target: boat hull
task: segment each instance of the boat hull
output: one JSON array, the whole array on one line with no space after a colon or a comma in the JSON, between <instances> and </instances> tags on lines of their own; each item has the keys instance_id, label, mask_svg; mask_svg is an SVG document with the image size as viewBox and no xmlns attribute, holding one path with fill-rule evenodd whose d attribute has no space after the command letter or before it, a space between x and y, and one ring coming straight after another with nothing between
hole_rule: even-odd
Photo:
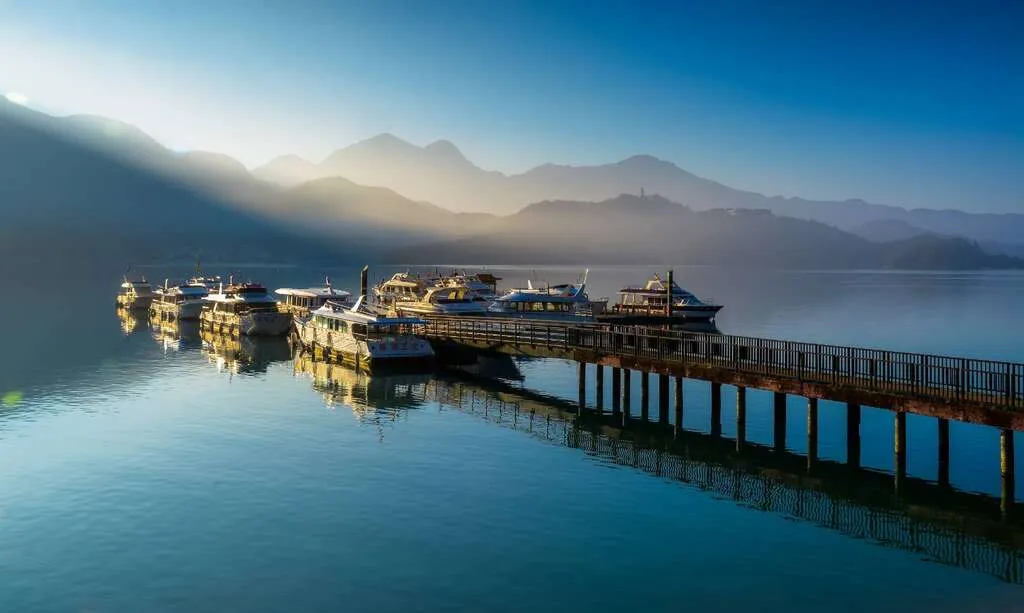
<instances>
[{"instance_id":1,"label":"boat hull","mask_svg":"<svg viewBox=\"0 0 1024 613\"><path fill-rule=\"evenodd\" d=\"M442 305L425 305L417 303L401 302L396 303L394 309L398 316L406 317L453 316L485 316L487 312L487 305L475 301L465 303Z\"/></svg>"},{"instance_id":2,"label":"boat hull","mask_svg":"<svg viewBox=\"0 0 1024 613\"><path fill-rule=\"evenodd\" d=\"M592 315L577 314L561 312L545 312L541 311L533 312L507 312L491 310L486 313L487 318L500 319L512 319L533 320L557 322L570 323L593 323L597 319Z\"/></svg>"},{"instance_id":3,"label":"boat hull","mask_svg":"<svg viewBox=\"0 0 1024 613\"><path fill-rule=\"evenodd\" d=\"M297 320L295 326L299 342L305 349L329 353L344 363L366 367L394 366L433 362L435 353L429 342L416 336L404 335L391 338L369 341L357 338L346 332L332 331L316 326L311 320Z\"/></svg>"},{"instance_id":4,"label":"boat hull","mask_svg":"<svg viewBox=\"0 0 1024 613\"><path fill-rule=\"evenodd\" d=\"M170 320L187 321L195 321L199 320L203 309L203 305L202 301L191 301L179 303L163 303L159 301L154 301L150 307L151 313L155 316Z\"/></svg>"},{"instance_id":5,"label":"boat hull","mask_svg":"<svg viewBox=\"0 0 1024 613\"><path fill-rule=\"evenodd\" d=\"M239 315L229 315L213 313L208 310L203 310L200 316L200 321L203 327L218 333L228 333L246 336L267 336L274 337L285 336L291 328L292 322L292 314L288 312L276 311L250 313Z\"/></svg>"},{"instance_id":6,"label":"boat hull","mask_svg":"<svg viewBox=\"0 0 1024 613\"><path fill-rule=\"evenodd\" d=\"M292 321L292 315L286 312L277 311L273 312L264 312L250 313L239 316L239 333L247 336L284 336L289 331Z\"/></svg>"}]
</instances>

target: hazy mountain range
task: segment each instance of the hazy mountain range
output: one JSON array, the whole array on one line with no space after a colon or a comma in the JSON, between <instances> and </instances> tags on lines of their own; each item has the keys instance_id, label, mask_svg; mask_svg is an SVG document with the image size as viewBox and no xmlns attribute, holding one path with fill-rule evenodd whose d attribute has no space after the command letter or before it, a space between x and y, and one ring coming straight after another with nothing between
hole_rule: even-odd
<instances>
[{"instance_id":1,"label":"hazy mountain range","mask_svg":"<svg viewBox=\"0 0 1024 613\"><path fill-rule=\"evenodd\" d=\"M698 211L658 196L622 195L602 202L549 201L533 204L514 214L503 217L487 232L430 246L401 249L389 254L393 261L414 264L421 253L429 253L437 262L452 263L491 261L512 264L648 264L656 262L682 262L694 264L834 269L869 268L944 269L1019 268L1024 262L1010 256L988 254L972 242L962 238L919 235L879 244L823 223L775 215L767 210L723 209Z\"/></svg>"},{"instance_id":2,"label":"hazy mountain range","mask_svg":"<svg viewBox=\"0 0 1024 613\"><path fill-rule=\"evenodd\" d=\"M192 258L277 261L343 258L431 263L476 262L509 263L714 263L801 267L998 268L1020 266L1022 261L989 255L970 242L952 236L929 236L930 229L880 245L869 240L873 221L886 226L900 209L880 207L887 217L861 223L861 236L818 221L772 214L764 207L736 207L744 198L757 205L776 201L701 179L655 158L638 156L616 164L592 167L543 166L514 178L476 168L447 140L420 149L387 134L341 150L316 165L288 155L251 172L231 157L213 152L172 152L135 127L111 119L89 116L53 117L0 101L0 255L17 255L21 262L85 259L124 262ZM857 216L846 210L873 210L874 204L822 203L822 210L842 213L849 222ZM480 211L510 211L518 201L535 202L512 213L454 212L438 203ZM647 186L648 198L620 195L638 190L637 185ZM723 205L752 211L711 210ZM569 192L585 193L584 197L564 197ZM669 195L688 190L686 198Z\"/></svg>"},{"instance_id":3,"label":"hazy mountain range","mask_svg":"<svg viewBox=\"0 0 1024 613\"><path fill-rule=\"evenodd\" d=\"M719 208L766 209L780 215L818 221L849 231L874 223L883 236L887 224L906 224L926 233L964 237L994 246L1000 243L1024 245L1024 214L981 214L950 210L912 209L867 203L861 200L823 201L776 197L735 189L690 173L669 162L641 154L609 165L587 166L542 165L517 176L477 168L449 141L438 141L422 148L388 134L383 134L339 150L317 164L292 155L277 158L252 170L255 177L287 186L326 176L342 176L360 184L388 187L412 199L427 201L455 210L505 214L514 213L526 205L545 200L601 201L623 194L639 194L641 189L698 210Z\"/></svg>"}]
</instances>

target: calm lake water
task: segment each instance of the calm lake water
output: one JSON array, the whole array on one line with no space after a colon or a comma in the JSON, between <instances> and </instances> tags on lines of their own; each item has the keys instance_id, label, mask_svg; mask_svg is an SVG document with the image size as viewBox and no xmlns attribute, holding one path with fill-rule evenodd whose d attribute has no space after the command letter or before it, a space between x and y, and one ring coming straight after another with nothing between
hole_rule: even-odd
<instances>
[{"instance_id":1,"label":"calm lake water","mask_svg":"<svg viewBox=\"0 0 1024 613\"><path fill-rule=\"evenodd\" d=\"M999 512L998 432L990 428L952 424L950 491L937 486L936 422L909 417L909 478L897 495L892 474L893 414L864 408L862 470L845 469L845 415L840 405L820 404L820 467L809 476L804 466L806 406L798 397L789 400L787 453L772 452L771 395L750 391L746 451L736 454L733 390L725 387L722 440L709 437L708 384L687 380L684 431L674 435L657 428L617 428L597 414L575 419L576 365L555 360L494 360L485 367L502 377L483 379L464 374L368 376L292 354L285 341L204 344L195 328L153 328L144 320L119 320L112 306L119 275L84 275L55 283L27 272L6 286L20 301L0 307L8 326L0 377L0 611L739 611L1019 611L1024 579L1024 510L1004 519ZM1015 273L797 272L675 267L682 286L726 305L717 323L721 332L1024 361L1024 275ZM359 282L357 266L328 270L209 264L206 271L259 280L272 287L313 285L329 273L335 285L352 288ZM651 270L597 267L589 272L590 295L611 297L622 284L641 282ZM573 281L582 270L491 268L508 284ZM190 273L187 264L175 269L143 269L152 281ZM373 280L396 270L374 266Z\"/></svg>"}]
</instances>

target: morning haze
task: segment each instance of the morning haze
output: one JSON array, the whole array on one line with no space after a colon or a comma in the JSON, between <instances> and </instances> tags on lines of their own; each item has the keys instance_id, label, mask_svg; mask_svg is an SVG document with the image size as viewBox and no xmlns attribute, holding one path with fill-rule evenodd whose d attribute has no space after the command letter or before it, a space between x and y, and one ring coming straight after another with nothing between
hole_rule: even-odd
<instances>
[{"instance_id":1,"label":"morning haze","mask_svg":"<svg viewBox=\"0 0 1024 613\"><path fill-rule=\"evenodd\" d=\"M0 0L0 544L0 611L248 612L409 611L495 612L752 611L879 613L1016 610L1024 583L1024 462L1014 448L1024 426L1024 51L1022 7L1012 3L707 2L376 0L250 1Z\"/></svg>"}]
</instances>

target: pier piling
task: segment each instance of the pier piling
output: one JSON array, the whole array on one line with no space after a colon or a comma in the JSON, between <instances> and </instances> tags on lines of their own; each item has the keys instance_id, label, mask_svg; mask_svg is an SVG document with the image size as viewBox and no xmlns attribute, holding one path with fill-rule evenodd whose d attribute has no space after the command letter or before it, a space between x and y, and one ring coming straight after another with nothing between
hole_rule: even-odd
<instances>
[{"instance_id":1,"label":"pier piling","mask_svg":"<svg viewBox=\"0 0 1024 613\"><path fill-rule=\"evenodd\" d=\"M779 451L784 451L786 448L786 434L787 418L786 403L787 397L785 393L779 392L773 393L773 428L774 448Z\"/></svg>"},{"instance_id":2,"label":"pier piling","mask_svg":"<svg viewBox=\"0 0 1024 613\"><path fill-rule=\"evenodd\" d=\"M949 472L950 464L950 431L948 419L942 418L937 418L938 460L937 482L944 486L949 486L950 482L950 476Z\"/></svg>"},{"instance_id":3,"label":"pier piling","mask_svg":"<svg viewBox=\"0 0 1024 613\"><path fill-rule=\"evenodd\" d=\"M1001 478L1001 508L1004 515L1008 515L1013 506L1015 499L1015 468L1014 435L1013 430L1000 429L1000 456Z\"/></svg>"},{"instance_id":4,"label":"pier piling","mask_svg":"<svg viewBox=\"0 0 1024 613\"><path fill-rule=\"evenodd\" d=\"M641 405L640 409L641 413L640 417L641 421L648 421L649 417L649 372L642 370L640 383L641 387Z\"/></svg>"},{"instance_id":5,"label":"pier piling","mask_svg":"<svg viewBox=\"0 0 1024 613\"><path fill-rule=\"evenodd\" d=\"M847 464L853 467L860 467L861 451L860 426L861 418L861 408L859 404L853 403L847 403L847 430L846 434L847 452Z\"/></svg>"},{"instance_id":6,"label":"pier piling","mask_svg":"<svg viewBox=\"0 0 1024 613\"><path fill-rule=\"evenodd\" d=\"M622 368L612 368L612 407L613 415L618 415L621 411L621 390Z\"/></svg>"},{"instance_id":7,"label":"pier piling","mask_svg":"<svg viewBox=\"0 0 1024 613\"><path fill-rule=\"evenodd\" d=\"M894 452L895 470L897 477L901 477L905 476L907 467L907 451L906 412L896 412L894 419Z\"/></svg>"},{"instance_id":8,"label":"pier piling","mask_svg":"<svg viewBox=\"0 0 1024 613\"><path fill-rule=\"evenodd\" d=\"M818 399L814 398L808 398L807 417L807 467L809 471L817 460L818 446Z\"/></svg>"},{"instance_id":9,"label":"pier piling","mask_svg":"<svg viewBox=\"0 0 1024 613\"><path fill-rule=\"evenodd\" d=\"M664 374L659 374L659 423L667 424L669 420L669 405L670 401L669 396L669 387L670 379L668 375Z\"/></svg>"},{"instance_id":10,"label":"pier piling","mask_svg":"<svg viewBox=\"0 0 1024 613\"><path fill-rule=\"evenodd\" d=\"M585 408L586 400L586 362L578 362L578 398L579 412L582 413Z\"/></svg>"},{"instance_id":11,"label":"pier piling","mask_svg":"<svg viewBox=\"0 0 1024 613\"><path fill-rule=\"evenodd\" d=\"M604 368L601 364L597 364L595 369L596 385L596 397L595 404L598 411L604 411Z\"/></svg>"},{"instance_id":12,"label":"pier piling","mask_svg":"<svg viewBox=\"0 0 1024 613\"><path fill-rule=\"evenodd\" d=\"M746 421L746 387L738 386L736 391L737 395L736 414L736 450L741 451L745 443Z\"/></svg>"},{"instance_id":13,"label":"pier piling","mask_svg":"<svg viewBox=\"0 0 1024 613\"><path fill-rule=\"evenodd\" d=\"M631 406L631 371L627 369L623 369L622 374L622 415L623 423L627 423L630 418Z\"/></svg>"},{"instance_id":14,"label":"pier piling","mask_svg":"<svg viewBox=\"0 0 1024 613\"><path fill-rule=\"evenodd\" d=\"M717 382L711 382L711 435L716 437L721 436L722 419L721 415L722 405L722 401L721 384Z\"/></svg>"},{"instance_id":15,"label":"pier piling","mask_svg":"<svg viewBox=\"0 0 1024 613\"><path fill-rule=\"evenodd\" d=\"M683 419L683 385L684 379L681 377L676 377L675 384L675 425L677 430L682 429Z\"/></svg>"}]
</instances>

